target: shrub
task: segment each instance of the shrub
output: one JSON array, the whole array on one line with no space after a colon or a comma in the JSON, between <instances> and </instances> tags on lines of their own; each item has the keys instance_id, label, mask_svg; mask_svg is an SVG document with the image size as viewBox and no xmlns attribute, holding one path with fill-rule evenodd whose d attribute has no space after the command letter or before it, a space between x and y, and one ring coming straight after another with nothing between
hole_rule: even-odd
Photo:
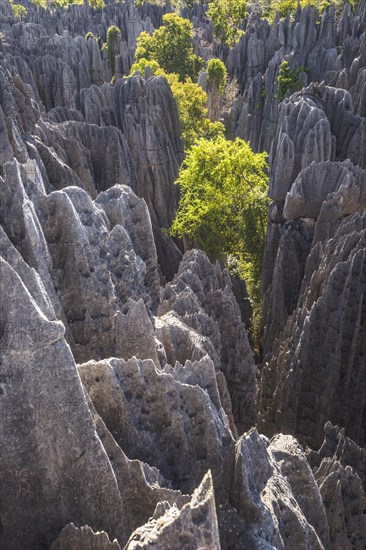
<instances>
[{"instance_id":1,"label":"shrub","mask_svg":"<svg viewBox=\"0 0 366 550\"><path fill-rule=\"evenodd\" d=\"M220 59L214 58L209 61L207 65L207 69L208 83L212 85L216 88L219 95L222 96L225 88L227 76L227 70L224 64Z\"/></svg>"},{"instance_id":2,"label":"shrub","mask_svg":"<svg viewBox=\"0 0 366 550\"><path fill-rule=\"evenodd\" d=\"M12 11L15 18L20 19L24 16L27 15L27 11L25 7L19 4L11 4Z\"/></svg>"},{"instance_id":3,"label":"shrub","mask_svg":"<svg viewBox=\"0 0 366 550\"><path fill-rule=\"evenodd\" d=\"M300 90L302 86L302 82L300 77L303 72L307 70L305 67L301 66L295 70L291 70L287 61L285 59L281 64L279 70L278 76L276 81L278 86L277 97L282 101L286 95L291 94L298 90Z\"/></svg>"},{"instance_id":4,"label":"shrub","mask_svg":"<svg viewBox=\"0 0 366 550\"><path fill-rule=\"evenodd\" d=\"M107 32L106 43L107 44L106 49L107 49L109 65L113 76L115 75L115 62L116 48L117 40L121 33L120 29L114 25L113 25L108 28Z\"/></svg>"}]
</instances>

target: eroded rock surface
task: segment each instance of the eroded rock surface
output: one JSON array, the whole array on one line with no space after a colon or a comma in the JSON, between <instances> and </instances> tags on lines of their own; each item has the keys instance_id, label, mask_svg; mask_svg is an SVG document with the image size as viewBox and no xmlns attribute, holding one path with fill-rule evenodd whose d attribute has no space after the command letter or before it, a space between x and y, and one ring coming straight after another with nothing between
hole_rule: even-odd
<instances>
[{"instance_id":1,"label":"eroded rock surface","mask_svg":"<svg viewBox=\"0 0 366 550\"><path fill-rule=\"evenodd\" d=\"M318 452L308 451L308 459L314 470L315 478L319 486L326 512L329 526L331 548L361 549L365 546L366 532L365 506L366 502L365 490L366 486L366 452L364 448L358 446L351 439L344 437L344 430L333 426L328 422L325 426L325 435L323 443Z\"/></svg>"},{"instance_id":2,"label":"eroded rock surface","mask_svg":"<svg viewBox=\"0 0 366 550\"><path fill-rule=\"evenodd\" d=\"M212 344L214 352L210 355L217 369L222 371L226 380L233 405L233 411L235 419L240 431L247 429L255 423L255 365L246 332L241 320L240 310L232 292L232 283L228 272L221 269L217 262L214 267L202 252L192 251L185 254L177 274L173 281L167 285L162 293L159 311L160 315L173 310L184 323L203 336Z\"/></svg>"},{"instance_id":3,"label":"eroded rock surface","mask_svg":"<svg viewBox=\"0 0 366 550\"><path fill-rule=\"evenodd\" d=\"M56 541L52 545L50 550L68 550L71 548L77 548L81 550L120 550L120 546L116 540L111 542L108 536L105 532L100 532L94 533L92 529L88 526L84 526L80 528L75 527L74 523L71 523L64 527Z\"/></svg>"},{"instance_id":4,"label":"eroded rock surface","mask_svg":"<svg viewBox=\"0 0 366 550\"><path fill-rule=\"evenodd\" d=\"M131 536L126 546L126 550L135 550L169 548L173 550L198 550L202 548L209 548L213 550L220 550L220 543L211 473L209 472L204 478L198 488L194 491L191 501L180 510L175 506L171 507L166 503L160 502L152 519L145 525L136 530Z\"/></svg>"},{"instance_id":5,"label":"eroded rock surface","mask_svg":"<svg viewBox=\"0 0 366 550\"><path fill-rule=\"evenodd\" d=\"M271 151L270 213L264 271L265 354L260 387L245 327L251 308L238 307L244 291L218 263L212 264L204 253L193 249L185 254L161 229L169 226L177 205L176 176L184 155L177 106L167 82L161 77L128 76L139 32L159 27L164 9L149 4L137 9L132 1L118 3L107 0L104 10L92 10L87 3L64 10L38 10L24 0L29 15L16 22L8 0L1 2L0 77L0 546L7 549L90 548L203 548L231 550L237 548L361 549L365 547L365 290L366 286L365 155L365 0L353 15L348 5L338 19L333 8L324 11L321 21L315 8L298 9L294 18L276 19L272 25L251 12L242 40L231 50L217 44L201 3L186 12L195 25L195 50L207 59L214 48L240 83L240 95L225 120L229 135L249 138L254 149ZM278 102L276 78L281 60L288 59L292 68L307 66L301 76L304 89ZM111 85L111 66L99 40L84 37L89 30L104 40L112 23L121 29L115 52L115 84ZM295 437L311 447L305 452Z\"/></svg>"}]
</instances>

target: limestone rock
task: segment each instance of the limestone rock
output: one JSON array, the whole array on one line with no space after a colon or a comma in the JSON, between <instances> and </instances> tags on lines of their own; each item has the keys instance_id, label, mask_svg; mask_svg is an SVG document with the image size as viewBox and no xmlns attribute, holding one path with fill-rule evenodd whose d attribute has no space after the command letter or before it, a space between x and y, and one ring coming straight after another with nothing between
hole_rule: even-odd
<instances>
[{"instance_id":1,"label":"limestone rock","mask_svg":"<svg viewBox=\"0 0 366 550\"><path fill-rule=\"evenodd\" d=\"M344 436L344 431L327 422L324 429L325 433L324 441L318 452L309 450L307 454L310 463L313 467L315 478L319 486L326 512L329 526L331 547L337 549L345 548L349 549L353 548L360 549L364 547L366 538L366 521L364 512L366 501L365 495L366 473L366 451Z\"/></svg>"},{"instance_id":2,"label":"limestone rock","mask_svg":"<svg viewBox=\"0 0 366 550\"><path fill-rule=\"evenodd\" d=\"M281 343L277 342L273 350L273 356L264 367L260 399L263 427L271 433L278 429L297 434L299 438L314 447L321 445L323 426L327 420L344 427L347 435L357 442L364 442L364 417L365 411L363 378L365 367L363 348L365 329L365 276L366 272L365 215L353 214L339 222L331 239L315 243L307 259L297 307L284 328Z\"/></svg>"},{"instance_id":3,"label":"limestone rock","mask_svg":"<svg viewBox=\"0 0 366 550\"><path fill-rule=\"evenodd\" d=\"M73 523L71 523L64 527L56 541L52 545L50 550L68 550L71 548L77 548L81 550L120 550L121 548L116 540L111 542L108 536L105 532L100 532L94 533L92 529L88 526L84 526L80 528L76 527Z\"/></svg>"},{"instance_id":4,"label":"limestone rock","mask_svg":"<svg viewBox=\"0 0 366 550\"><path fill-rule=\"evenodd\" d=\"M245 538L239 539L239 544L247 543L250 535L252 548L274 548L289 549L296 548L321 549L329 547L329 535L324 508L318 488L304 453L296 440L289 436L278 435L270 441L253 429L238 440L236 447L235 470L232 492L232 502L241 513L248 527Z\"/></svg>"},{"instance_id":5,"label":"limestone rock","mask_svg":"<svg viewBox=\"0 0 366 550\"><path fill-rule=\"evenodd\" d=\"M160 316L173 309L184 323L206 338L210 340L215 352L209 352L212 360L217 365L217 355L219 359L219 367L225 376L232 402L235 421L240 432L253 425L255 420L255 366L248 340L241 318L239 307L232 292L232 283L228 272L220 267L218 263L214 266L209 261L205 254L193 249L184 256L177 274L173 281L166 286L162 293L162 302L158 310ZM205 348L209 350L206 343Z\"/></svg>"},{"instance_id":6,"label":"limestone rock","mask_svg":"<svg viewBox=\"0 0 366 550\"><path fill-rule=\"evenodd\" d=\"M38 207L46 240L51 243L49 248L52 259L51 275L73 338L73 350L78 360L110 356L119 346L118 340L123 338L122 325L118 318L119 312L124 313L129 298L143 298L148 306L153 308L157 297L158 286L156 257L154 253L153 239L146 206L128 187L116 187L98 196L98 202L93 203L86 193L77 188L68 187L64 191L38 197ZM144 215L144 224L132 225L137 218L141 221Z\"/></svg>"},{"instance_id":7,"label":"limestone rock","mask_svg":"<svg viewBox=\"0 0 366 550\"><path fill-rule=\"evenodd\" d=\"M178 173L179 165L182 159L183 148L181 138L181 129L175 100L164 77L153 77L145 81L140 77L135 76L124 80L118 81L115 88L115 107L117 122L126 138L136 165L138 185L137 193L144 198L148 206L153 224L162 227L169 227L173 218L177 204L177 190L173 185Z\"/></svg>"},{"instance_id":8,"label":"limestone rock","mask_svg":"<svg viewBox=\"0 0 366 550\"><path fill-rule=\"evenodd\" d=\"M284 209L284 216L287 220L291 219L306 218L318 218L323 202L327 199L329 194L336 194L340 197L341 207L341 215L348 215L358 211L362 212L366 203L366 193L363 183L365 179L365 171L355 166L349 161L340 162L329 162L313 163L304 170L302 170L287 194Z\"/></svg>"},{"instance_id":9,"label":"limestone rock","mask_svg":"<svg viewBox=\"0 0 366 550\"><path fill-rule=\"evenodd\" d=\"M53 180L58 177L53 169L53 157L57 156L60 161L72 169L78 177L84 189L94 198L99 192L104 191L116 184L126 184L136 191L136 177L134 164L126 140L119 130L113 127L103 128L77 121L60 122L56 126L45 123L41 123L38 131L42 141L38 148L41 158L45 158L47 174L49 174L50 186L49 192L71 184L66 181L62 186ZM49 148L54 152L49 162L46 161L42 146Z\"/></svg>"},{"instance_id":10,"label":"limestone rock","mask_svg":"<svg viewBox=\"0 0 366 550\"><path fill-rule=\"evenodd\" d=\"M228 420L221 406L215 380L215 373L212 366L210 377L212 401L207 391L197 385L198 375L192 375L190 380L185 373L185 369L174 369L168 368L162 371L150 360L142 361L134 358L126 362L120 359L112 359L102 362L90 362L80 366L79 371L85 387L97 411L120 446L129 458L138 459L159 469L163 476L184 493L191 492L197 487L208 467L212 470L215 481L215 489L222 499L229 473L223 473L230 464L230 449L234 448ZM190 423L194 417L194 426ZM194 370L200 367L196 365Z\"/></svg>"},{"instance_id":11,"label":"limestone rock","mask_svg":"<svg viewBox=\"0 0 366 550\"><path fill-rule=\"evenodd\" d=\"M71 520L106 530L115 537L122 533L121 517L123 505L108 458L97 435L70 349L64 339L64 326L56 318L39 277L33 269L31 276L32 295L15 270L8 262L0 258L1 356L1 391L2 421L0 426L2 443L1 466L2 497L0 510L2 527L2 543L8 548L32 548L50 545L64 525Z\"/></svg>"},{"instance_id":12,"label":"limestone rock","mask_svg":"<svg viewBox=\"0 0 366 550\"><path fill-rule=\"evenodd\" d=\"M269 194L271 198L279 202L284 201L285 197L298 173L313 162L326 161L332 159L332 139L330 125L325 113L321 110L313 99L308 98L304 95L300 95L282 103L279 112L279 119L276 139L273 143L271 153L271 163L274 168L271 175Z\"/></svg>"},{"instance_id":13,"label":"limestone rock","mask_svg":"<svg viewBox=\"0 0 366 550\"><path fill-rule=\"evenodd\" d=\"M175 506L171 507L164 505L167 503L160 503L152 519L145 525L136 530L131 536L125 548L127 550L135 550L168 548L172 550L198 550L202 548L209 548L213 550L220 550L220 544L211 472L208 472L197 489L193 493L191 501L180 510Z\"/></svg>"}]
</instances>

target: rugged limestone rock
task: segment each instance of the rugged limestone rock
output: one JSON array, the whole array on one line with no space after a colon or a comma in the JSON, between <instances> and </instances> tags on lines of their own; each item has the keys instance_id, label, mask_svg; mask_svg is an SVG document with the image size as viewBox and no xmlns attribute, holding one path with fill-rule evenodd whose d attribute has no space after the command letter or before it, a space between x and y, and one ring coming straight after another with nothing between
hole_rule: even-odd
<instances>
[{"instance_id":1,"label":"rugged limestone rock","mask_svg":"<svg viewBox=\"0 0 366 550\"><path fill-rule=\"evenodd\" d=\"M64 326L56 318L38 274L24 265L14 249L12 255L0 259L1 355L1 391L2 421L0 425L2 446L1 461L1 482L2 492L1 509L2 543L8 548L44 548L51 544L63 526L71 520L91 525L95 529L104 528L114 537L122 534L120 518L123 513L123 505L108 458L97 435L70 349L64 339ZM30 291L15 270L18 263L29 281Z\"/></svg>"},{"instance_id":2,"label":"rugged limestone rock","mask_svg":"<svg viewBox=\"0 0 366 550\"><path fill-rule=\"evenodd\" d=\"M363 182L365 175L364 171L363 136L365 119L354 112L351 93L343 89L325 86L323 81L321 85L313 84L280 103L276 135L271 148L270 163L272 167L269 193L274 202L270 210L263 279L265 298L264 316L266 320L265 351L270 353L276 340L285 326L288 317L296 308L307 256L318 241L333 237L338 221L344 216L357 212L362 213L366 205Z\"/></svg>"},{"instance_id":3,"label":"rugged limestone rock","mask_svg":"<svg viewBox=\"0 0 366 550\"><path fill-rule=\"evenodd\" d=\"M230 477L228 463L233 442L229 427L229 422L221 406L213 368L200 378L192 373L190 381L185 370L199 370L200 364L186 368L166 369L161 372L151 360L142 361L134 358L128 361L112 359L107 362L87 363L79 367L80 375L97 411L120 446L130 458L138 459L158 468L164 477L172 482L174 487L186 493L191 493L197 486L209 467L213 473L217 494L222 495L225 491L226 477ZM207 381L211 386L210 394L206 394ZM193 417L195 424L190 424ZM199 382L205 387L197 386ZM224 477L224 469L228 471Z\"/></svg>"},{"instance_id":4,"label":"rugged limestone rock","mask_svg":"<svg viewBox=\"0 0 366 550\"><path fill-rule=\"evenodd\" d=\"M364 442L364 387L365 365L364 352L366 312L365 305L366 248L365 215L355 214L342 220L331 239L315 243L307 259L297 307L289 319L283 332L281 344L278 340L272 357L264 366L260 402L263 426L271 432L277 429L296 434L314 448L320 445L322 438L322 426L329 420L344 427L347 434L357 442Z\"/></svg>"},{"instance_id":5,"label":"rugged limestone rock","mask_svg":"<svg viewBox=\"0 0 366 550\"><path fill-rule=\"evenodd\" d=\"M181 128L175 101L164 77L152 77L145 81L140 77L136 76L118 82L115 89L115 107L118 124L126 138L136 165L138 184L137 193L144 197L149 207L152 223L161 227L169 227L173 218L175 209L177 205L177 196L178 190L172 185L177 176L179 165L183 157L183 148L181 138Z\"/></svg>"},{"instance_id":6,"label":"rugged limestone rock","mask_svg":"<svg viewBox=\"0 0 366 550\"><path fill-rule=\"evenodd\" d=\"M301 171L287 194L284 209L284 218L288 220L303 218L318 218L320 214L322 205L331 194L335 195L341 206L341 216L363 211L366 204L366 191L364 185L366 175L366 171L354 166L350 161L338 162L331 162L314 162L307 168ZM316 187L313 185L316 181Z\"/></svg>"},{"instance_id":7,"label":"rugged limestone rock","mask_svg":"<svg viewBox=\"0 0 366 550\"><path fill-rule=\"evenodd\" d=\"M297 441L292 437L279 435L269 442L264 436L260 436L256 430L251 430L248 434L244 434L237 442L232 500L234 506L238 509L249 526L249 531L253 541L250 547L257 548L325 548L329 548L329 536L323 504L313 476L304 454ZM239 542L247 542L244 538Z\"/></svg>"},{"instance_id":8,"label":"rugged limestone rock","mask_svg":"<svg viewBox=\"0 0 366 550\"><path fill-rule=\"evenodd\" d=\"M162 276L171 279L176 271L181 256L178 250L160 230L170 226L177 205L178 189L173 185L183 156L180 124L176 104L169 87L163 78L151 78L146 83L140 76L122 80L118 78L129 73L138 34L143 30L152 30L152 22L158 26L161 22L162 10L151 5L151 15L143 22L133 3L125 3L119 7L110 1L102 19L92 10L82 6L71 7L67 12L51 14L29 6L28 24L7 24L4 29L3 42L6 53L5 71L10 71L1 86L4 114L0 113L0 128L7 126L8 136L2 131L0 146L4 153L4 161L11 161L13 152L20 162L27 162L27 153L39 163L47 191L63 188L71 184L84 188L94 199L98 193L118 183L129 185L140 196L145 198L150 212L159 254ZM116 55L116 86L104 83L111 78L105 54L101 53L96 40L83 37L89 30L104 38L109 24L118 24L122 32L122 40L118 43L120 50ZM17 121L22 137L12 121L14 117L14 102ZM82 19L87 16L87 26L82 31ZM167 261L166 252L171 253L171 260ZM23 130L31 135L23 136Z\"/></svg>"},{"instance_id":9,"label":"rugged limestone rock","mask_svg":"<svg viewBox=\"0 0 366 550\"><path fill-rule=\"evenodd\" d=\"M328 422L325 426L325 438L319 452L308 451L308 458L314 469L314 474L320 489L326 512L329 526L331 548L361 549L365 546L366 534L366 524L365 513L366 453L364 448L360 448L351 439L344 437L344 430L333 426Z\"/></svg>"},{"instance_id":10,"label":"rugged limestone rock","mask_svg":"<svg viewBox=\"0 0 366 550\"><path fill-rule=\"evenodd\" d=\"M116 186L99 195L97 201L93 202L85 191L72 186L46 195L39 172L34 174L40 188L29 179L23 168L16 164L5 165L5 188L2 194L2 204L0 208L0 219L10 239L17 244L24 258L39 272L47 287L60 318L66 321L70 332L67 337L78 361L115 355L115 350L120 351L124 335L123 315L128 309L127 303L129 299L143 299L148 307L154 310L158 303L159 285L156 254L151 225L146 205L142 199L137 198L128 186ZM30 196L34 202L29 202Z\"/></svg>"},{"instance_id":11,"label":"rugged limestone rock","mask_svg":"<svg viewBox=\"0 0 366 550\"><path fill-rule=\"evenodd\" d=\"M178 245L160 230L170 224L177 204L177 189L172 185L184 155L177 106L164 78L119 77L129 74L138 32L159 27L164 9L147 4L137 10L132 0L122 3L107 0L104 10L92 10L87 3L64 10L39 10L22 0L30 11L22 21L15 21L9 1L1 2L0 78L0 546L6 548L209 548L360 549L365 547L365 463L365 401L365 131L366 10L364 0L353 15L348 5L338 19L332 7L320 17L314 8L298 9L295 15L270 24L253 13L248 17L243 38L232 51L212 41L212 27L201 4L187 12L195 25L195 49L206 58L217 52L240 83L240 96L226 118L229 135L249 138L255 150L272 149L269 225L264 271L265 362L261 369L258 428L272 435L279 431L293 434L315 449L322 444L324 423L329 419L343 429L327 424L321 450L304 453L294 436L277 434L270 440L256 431L256 370L244 325L251 314L234 299L246 293L218 263L213 266L202 252L192 250L183 257ZM304 89L278 103L276 78L281 61L286 58L292 67L307 66L301 76ZM104 40L111 23L122 29L115 56L116 76L114 86L107 55L94 38L84 39L89 30Z\"/></svg>"},{"instance_id":12,"label":"rugged limestone rock","mask_svg":"<svg viewBox=\"0 0 366 550\"><path fill-rule=\"evenodd\" d=\"M320 16L315 8L308 7L297 11L294 17L276 18L273 25L262 19L257 11L248 20L245 34L237 45L228 53L227 64L229 73L237 79L241 87L240 95L226 118L226 125L229 132L250 141L255 150L265 150L269 152L276 133L277 110L279 103L277 95L277 77L280 64L285 58L289 63L292 70L302 66L306 68L301 77L303 85L307 85L311 82L324 83L329 86L346 89L354 101L356 113L364 117L361 105L361 84L364 78L365 56L364 19L365 2L359 2L358 11L353 15L349 5L345 6L342 16L338 20L333 6ZM323 131L320 124L316 132ZM342 90L337 91L342 94Z\"/></svg>"},{"instance_id":13,"label":"rugged limestone rock","mask_svg":"<svg viewBox=\"0 0 366 550\"><path fill-rule=\"evenodd\" d=\"M79 530L73 523L69 523L62 531L57 539L52 545L50 550L68 550L71 548L77 548L81 550L120 550L121 548L116 540L111 542L108 536L105 532L100 532L94 533L92 529L88 526L81 527Z\"/></svg>"},{"instance_id":14,"label":"rugged limestone rock","mask_svg":"<svg viewBox=\"0 0 366 550\"><path fill-rule=\"evenodd\" d=\"M74 171L80 182L78 186L83 187L94 199L99 192L104 191L116 184L124 184L130 186L135 192L137 187L135 168L126 140L119 130L115 128L101 128L97 126L74 121L60 122L56 126L45 123L41 123L38 131L40 138L35 140L35 145L42 160L46 167L49 180L48 192L70 185L69 178L59 183L60 173L59 164L66 165Z\"/></svg>"},{"instance_id":15,"label":"rugged limestone rock","mask_svg":"<svg viewBox=\"0 0 366 550\"><path fill-rule=\"evenodd\" d=\"M232 292L232 285L230 277L226 270L222 270L217 262L214 267L202 252L196 251L191 251L185 254L177 274L173 281L167 285L162 293L162 302L158 310L160 315L172 310L179 316L184 323L211 341L213 348L216 352L210 354L213 361L225 376L233 405L233 413L238 428L240 432L254 425L255 417L255 367L253 358L246 333L240 317L240 311Z\"/></svg>"},{"instance_id":16,"label":"rugged limestone rock","mask_svg":"<svg viewBox=\"0 0 366 550\"><path fill-rule=\"evenodd\" d=\"M202 548L209 548L213 550L220 550L220 544L216 513L212 479L210 472L207 473L200 486L193 493L191 501L180 510L176 506L171 507L166 503L162 502L158 505L153 518L145 525L136 530L131 536L125 550L135 550L168 548L172 550L198 550Z\"/></svg>"}]
</instances>

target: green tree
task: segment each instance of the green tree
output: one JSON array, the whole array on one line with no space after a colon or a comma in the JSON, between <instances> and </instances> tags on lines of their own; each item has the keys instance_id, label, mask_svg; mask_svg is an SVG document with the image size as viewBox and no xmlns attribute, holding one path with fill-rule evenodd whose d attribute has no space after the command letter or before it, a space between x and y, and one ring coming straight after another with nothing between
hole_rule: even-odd
<instances>
[{"instance_id":1,"label":"green tree","mask_svg":"<svg viewBox=\"0 0 366 550\"><path fill-rule=\"evenodd\" d=\"M227 76L227 70L223 62L220 59L214 58L208 61L207 70L208 82L216 88L219 95L221 96L224 92Z\"/></svg>"},{"instance_id":2,"label":"green tree","mask_svg":"<svg viewBox=\"0 0 366 550\"><path fill-rule=\"evenodd\" d=\"M188 78L181 83L177 74L173 73L169 74L164 71L155 60L150 61L146 59L142 58L132 66L130 74L132 75L139 71L144 77L145 69L149 67L153 75L159 76L163 76L167 79L177 103L180 121L182 128L182 136L184 144L186 150L190 148L199 138L203 137L210 139L218 135L223 135L224 131L224 126L220 123L211 123L207 117L207 95L198 84L194 83Z\"/></svg>"},{"instance_id":3,"label":"green tree","mask_svg":"<svg viewBox=\"0 0 366 550\"><path fill-rule=\"evenodd\" d=\"M11 6L13 14L15 18L20 19L24 16L27 15L27 11L25 7L19 4L15 4L11 3Z\"/></svg>"},{"instance_id":4,"label":"green tree","mask_svg":"<svg viewBox=\"0 0 366 550\"><path fill-rule=\"evenodd\" d=\"M170 13L163 16L163 25L150 36L147 32L142 32L137 41L137 47L135 55L135 61L137 62L141 59L154 60L159 64L162 69L168 73L176 73L181 81L188 77L196 81L203 61L194 53L193 46L193 35L192 24L187 20L174 13Z\"/></svg>"},{"instance_id":5,"label":"green tree","mask_svg":"<svg viewBox=\"0 0 366 550\"><path fill-rule=\"evenodd\" d=\"M208 106L209 118L212 122L218 119L220 112L220 100L222 97L224 92L227 79L227 70L224 64L220 59L214 58L209 61L207 65L207 84Z\"/></svg>"},{"instance_id":6,"label":"green tree","mask_svg":"<svg viewBox=\"0 0 366 550\"><path fill-rule=\"evenodd\" d=\"M238 42L243 33L243 32L239 27L247 15L247 0L211 0L208 4L207 14L213 23L214 33L216 37L220 39L222 43L232 47Z\"/></svg>"},{"instance_id":7,"label":"green tree","mask_svg":"<svg viewBox=\"0 0 366 550\"><path fill-rule=\"evenodd\" d=\"M112 73L112 78L115 74L115 60L117 41L119 36L121 36L121 31L117 26L113 25L108 28L107 32L106 41L106 47L108 54L108 59L110 68Z\"/></svg>"},{"instance_id":8,"label":"green tree","mask_svg":"<svg viewBox=\"0 0 366 550\"><path fill-rule=\"evenodd\" d=\"M92 32L88 32L85 36L85 37L86 40L91 39L95 39L93 40L98 41L98 37L93 34Z\"/></svg>"},{"instance_id":9,"label":"green tree","mask_svg":"<svg viewBox=\"0 0 366 550\"><path fill-rule=\"evenodd\" d=\"M296 11L298 4L298 0L275 0L270 2L269 17L270 21L273 22L275 18L277 11L280 18L286 17L288 13L292 14Z\"/></svg>"},{"instance_id":10,"label":"green tree","mask_svg":"<svg viewBox=\"0 0 366 550\"><path fill-rule=\"evenodd\" d=\"M43 7L44 9L48 8L52 5L59 7L67 7L70 5L82 5L84 2L84 0L31 0L29 1L38 7ZM104 0L88 0L90 7L94 9L99 9L105 7Z\"/></svg>"},{"instance_id":11,"label":"green tree","mask_svg":"<svg viewBox=\"0 0 366 550\"><path fill-rule=\"evenodd\" d=\"M267 195L268 183L266 153L257 154L252 151L249 144L240 139L231 142L220 136L210 141L201 138L188 152L176 183L180 185L181 197L177 213L171 228L171 234L179 237L186 236L208 253L212 259L219 259L227 264L229 256L237 260L240 274L245 281L257 316L260 316L261 302L261 275L269 199Z\"/></svg>"},{"instance_id":12,"label":"green tree","mask_svg":"<svg viewBox=\"0 0 366 550\"><path fill-rule=\"evenodd\" d=\"M281 101L285 98L287 94L291 94L301 89L303 84L301 78L301 74L307 70L305 67L301 66L295 70L291 70L288 63L285 59L281 64L279 70L278 76L276 81L278 86L277 96Z\"/></svg>"}]
</instances>

